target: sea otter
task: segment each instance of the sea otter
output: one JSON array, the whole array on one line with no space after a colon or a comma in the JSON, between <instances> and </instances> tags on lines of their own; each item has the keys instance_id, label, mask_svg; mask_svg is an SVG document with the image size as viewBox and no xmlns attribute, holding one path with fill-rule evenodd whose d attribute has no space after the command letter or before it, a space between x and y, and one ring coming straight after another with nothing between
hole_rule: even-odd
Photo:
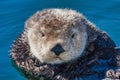
<instances>
[{"instance_id":1,"label":"sea otter","mask_svg":"<svg viewBox=\"0 0 120 80\"><path fill-rule=\"evenodd\" d=\"M81 75L83 71L82 70L86 65L90 64L90 61L93 60L93 62L100 57L98 56L105 55L101 53L98 52L105 49L108 51L107 49L111 49L109 51L113 50L115 46L115 44L106 33L98 29L89 21L81 14L73 10L67 9L45 9L47 10L39 11L37 12L26 21L24 30L20 37L17 38L12 47L11 54L12 61L19 67L28 78L31 78L40 79L40 76L44 76L50 79L65 80L72 80ZM107 58L111 55L113 54L110 54ZM95 56L97 55L98 57Z\"/></svg>"},{"instance_id":2,"label":"sea otter","mask_svg":"<svg viewBox=\"0 0 120 80\"><path fill-rule=\"evenodd\" d=\"M38 12L35 14L30 18L29 18L27 22L26 21L25 31L29 33L27 33L28 43L30 46L30 50L31 52L36 58L40 60L40 62L53 64L57 64L66 62L71 61L85 54L84 51L86 47L88 44L89 43L96 39L100 32L96 29L94 25L93 25L81 14L76 12L76 11L64 9L48 9L50 10L45 10L41 12Z\"/></svg>"}]
</instances>

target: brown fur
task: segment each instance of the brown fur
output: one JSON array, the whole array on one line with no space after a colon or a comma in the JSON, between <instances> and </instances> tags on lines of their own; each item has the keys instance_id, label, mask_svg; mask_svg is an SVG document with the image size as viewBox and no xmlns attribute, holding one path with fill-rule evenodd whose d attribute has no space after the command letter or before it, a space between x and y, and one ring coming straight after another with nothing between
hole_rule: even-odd
<instances>
[{"instance_id":1,"label":"brown fur","mask_svg":"<svg viewBox=\"0 0 120 80\"><path fill-rule=\"evenodd\" d=\"M48 63L61 63L70 61L75 59L80 56L83 51L83 47L87 46L86 45L87 33L86 31L87 23L86 24L87 21L82 15L72 10L62 9L50 9L48 10L44 10L40 12L38 12L28 19L26 23L25 29L28 33L28 40L30 47L32 53L41 61ZM53 53L49 50L57 44L58 43L60 43L65 50L66 51L59 56L54 55L54 53ZM72 43L69 41L73 33L77 34L76 37L78 39L74 39L74 44L70 44ZM43 47L46 46L44 49L46 48L46 52L45 51L40 53L40 50L42 50L42 47ZM72 52L70 52L71 49L69 48L73 47L77 50L72 50ZM42 38L42 36L43 35L46 37ZM38 46L39 44L44 46L39 46ZM71 31L74 29L76 31ZM48 48L50 49L47 50L47 48ZM81 51L80 53L78 52ZM43 52L43 56L42 54ZM77 52L74 52L75 51ZM40 55L42 56L39 56Z\"/></svg>"},{"instance_id":2,"label":"brown fur","mask_svg":"<svg viewBox=\"0 0 120 80\"><path fill-rule=\"evenodd\" d=\"M64 9L58 9L57 8L58 12L57 14L56 9L47 9L49 10L44 10L35 14L26 21L24 33L16 40L12 48L11 55L12 58L15 62L19 68L21 68L27 77L29 77L28 75L32 76L36 78L36 76L42 75L46 77L48 77L52 79L65 80L72 80L88 71L90 69L86 69L86 65L87 66L92 63L93 63L97 60L100 55L104 55L102 54L100 54L99 50L103 50L106 48L111 48L111 49L116 46L115 45L113 41L111 40L107 34L99 30L81 14L76 12L76 11ZM72 46L77 48L72 51L75 53L70 54L67 52L64 54L59 55L62 56L59 58L64 59L64 60L60 62L60 61L55 62L53 62L57 60L56 57L59 57L54 54L50 52L46 53L44 53L45 55L41 54L37 54L37 58L36 59L36 55L32 53L30 46L30 44L29 39L33 39L32 41L34 48L37 52L42 51L38 48L42 45L46 45L45 47L46 51L49 45L51 49L56 44L59 42L65 50L72 50L65 48L69 46L69 45L67 42L71 36L72 33L71 32L72 29L78 30L79 36L80 39L76 40ZM81 47L85 47L80 45L85 42L80 38L87 38L85 48L82 53L82 55L75 56L78 54L77 50L81 50ZM38 56L41 55L42 55L41 58L44 58L41 60ZM59 10L64 11L59 14ZM87 36L82 34L84 34L87 33ZM76 55L71 57L70 55ZM59 62L61 63L57 64L55 63ZM75 71L77 70L81 71L79 72ZM43 38L40 37L44 36L43 37ZM42 60L44 61L42 62L41 62ZM32 74L29 73L31 72ZM45 60L45 64L44 62ZM48 60L48 64L47 62Z\"/></svg>"}]
</instances>

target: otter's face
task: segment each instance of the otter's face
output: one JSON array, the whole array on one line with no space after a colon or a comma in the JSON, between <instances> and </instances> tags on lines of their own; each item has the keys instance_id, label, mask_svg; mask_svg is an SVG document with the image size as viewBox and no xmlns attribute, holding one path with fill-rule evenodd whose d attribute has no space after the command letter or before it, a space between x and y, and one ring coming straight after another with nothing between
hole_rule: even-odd
<instances>
[{"instance_id":1,"label":"otter's face","mask_svg":"<svg viewBox=\"0 0 120 80\"><path fill-rule=\"evenodd\" d=\"M61 26L61 28L57 29L49 27L47 28L43 26L44 27L40 27L39 24L35 24L37 25L33 26L38 28L31 28L28 32L28 38L31 51L35 57L36 57L42 62L53 64L56 64L70 61L76 59L78 57L80 57L85 47L86 43L87 36L85 27L83 26L80 27L76 26L73 27L72 25L71 27Z\"/></svg>"},{"instance_id":2,"label":"otter's face","mask_svg":"<svg viewBox=\"0 0 120 80\"><path fill-rule=\"evenodd\" d=\"M84 21L85 21L85 18L80 14L76 12L71 10L61 9L50 9L52 10L47 10L40 12L38 12L32 17L27 21L26 26L28 33L28 45L29 43L31 53L38 59L42 62L44 63L57 64L67 62L76 59L81 56L85 48L87 39L87 32L86 27L87 27Z\"/></svg>"}]
</instances>

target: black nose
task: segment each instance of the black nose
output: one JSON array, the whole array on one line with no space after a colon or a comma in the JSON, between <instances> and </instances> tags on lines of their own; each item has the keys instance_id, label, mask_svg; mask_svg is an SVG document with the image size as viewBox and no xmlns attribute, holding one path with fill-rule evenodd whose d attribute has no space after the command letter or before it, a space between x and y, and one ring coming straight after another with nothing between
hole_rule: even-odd
<instances>
[{"instance_id":1,"label":"black nose","mask_svg":"<svg viewBox=\"0 0 120 80\"><path fill-rule=\"evenodd\" d=\"M57 55L59 55L65 51L60 44L58 44L54 46L51 50L52 51Z\"/></svg>"}]
</instances>

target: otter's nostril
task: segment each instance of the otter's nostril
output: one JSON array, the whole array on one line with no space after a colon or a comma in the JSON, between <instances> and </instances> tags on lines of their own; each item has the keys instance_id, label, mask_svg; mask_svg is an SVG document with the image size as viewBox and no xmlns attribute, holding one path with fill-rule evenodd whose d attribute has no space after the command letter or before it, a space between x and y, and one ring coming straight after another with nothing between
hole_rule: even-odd
<instances>
[{"instance_id":1,"label":"otter's nostril","mask_svg":"<svg viewBox=\"0 0 120 80\"><path fill-rule=\"evenodd\" d=\"M59 55L65 51L60 44L56 44L58 45L54 45L56 46L52 48L51 51L52 51L57 55Z\"/></svg>"}]
</instances>

